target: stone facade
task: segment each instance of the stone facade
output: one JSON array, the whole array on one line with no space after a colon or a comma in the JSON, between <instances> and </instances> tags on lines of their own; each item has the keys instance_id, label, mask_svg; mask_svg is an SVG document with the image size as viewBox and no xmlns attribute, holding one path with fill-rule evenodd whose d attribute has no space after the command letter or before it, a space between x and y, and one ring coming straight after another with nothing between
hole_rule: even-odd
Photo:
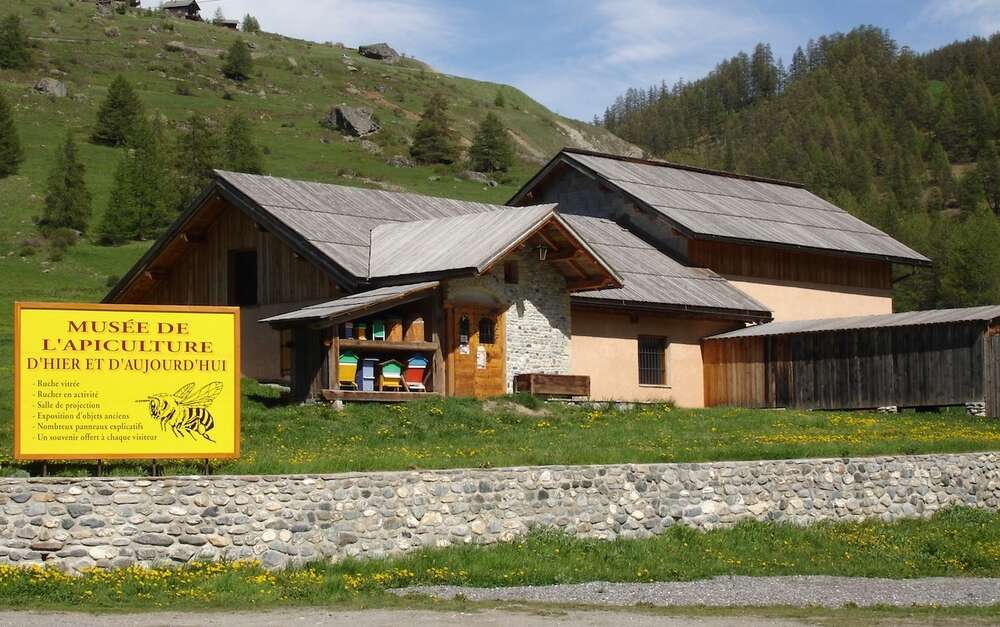
<instances>
[{"instance_id":1,"label":"stone facade","mask_svg":"<svg viewBox=\"0 0 1000 627\"><path fill-rule=\"evenodd\" d=\"M751 519L805 524L823 520L893 519L926 516L942 508L959 505L997 509L1000 504L1000 453L842 459L420 471L308 476L129 478L0 478L0 564L50 563L74 571L91 566L114 567L220 559L258 559L272 569L314 560L395 555L418 547L506 541L538 525L580 536L606 539L647 537L679 523L703 530Z\"/></svg>"},{"instance_id":2,"label":"stone facade","mask_svg":"<svg viewBox=\"0 0 1000 627\"><path fill-rule=\"evenodd\" d=\"M568 374L570 370L570 339L571 335L570 300L563 275L546 262L539 261L536 250L527 250L508 258L519 264L519 283L505 284L502 264L483 276L467 279L454 279L447 282L446 298L455 302L478 292L493 299L505 310L506 360L506 374L507 390L512 392L514 375L524 373Z\"/></svg>"}]
</instances>

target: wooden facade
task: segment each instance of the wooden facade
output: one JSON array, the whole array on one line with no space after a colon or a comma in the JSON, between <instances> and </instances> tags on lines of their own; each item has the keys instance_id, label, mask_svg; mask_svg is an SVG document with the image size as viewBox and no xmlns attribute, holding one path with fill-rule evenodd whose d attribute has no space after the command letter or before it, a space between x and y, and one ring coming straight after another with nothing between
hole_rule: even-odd
<instances>
[{"instance_id":1,"label":"wooden facade","mask_svg":"<svg viewBox=\"0 0 1000 627\"><path fill-rule=\"evenodd\" d=\"M853 257L826 255L810 252L705 240L690 240L687 244L687 254L689 262L697 266L709 268L725 276L750 277L801 283L812 283L887 290L891 288L891 262Z\"/></svg>"},{"instance_id":2,"label":"wooden facade","mask_svg":"<svg viewBox=\"0 0 1000 627\"><path fill-rule=\"evenodd\" d=\"M1000 327L995 326L990 329L985 342L986 351L986 410L988 416L1000 417Z\"/></svg>"},{"instance_id":3,"label":"wooden facade","mask_svg":"<svg viewBox=\"0 0 1000 627\"><path fill-rule=\"evenodd\" d=\"M714 339L703 341L706 406L728 405L746 407L820 409L868 409L886 406L911 407L935 407L987 401L993 416L1000 416L998 381L994 373L998 367L995 339L987 335L983 322L958 322L940 324Z\"/></svg>"},{"instance_id":4,"label":"wooden facade","mask_svg":"<svg viewBox=\"0 0 1000 627\"><path fill-rule=\"evenodd\" d=\"M160 304L223 305L233 304L230 292L234 269L231 264L231 253L245 251L256 252L257 305L267 305L335 298L342 295L336 283L319 268L303 259L278 237L262 228L243 212L218 198L210 201L210 206L188 225L184 233L169 244L167 248L123 294L120 301Z\"/></svg>"}]
</instances>

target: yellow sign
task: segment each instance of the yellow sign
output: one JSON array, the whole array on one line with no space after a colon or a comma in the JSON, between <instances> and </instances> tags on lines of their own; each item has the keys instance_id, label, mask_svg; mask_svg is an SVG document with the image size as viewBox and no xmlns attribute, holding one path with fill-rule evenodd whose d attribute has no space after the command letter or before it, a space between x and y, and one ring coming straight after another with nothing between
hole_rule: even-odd
<instances>
[{"instance_id":1,"label":"yellow sign","mask_svg":"<svg viewBox=\"0 0 1000 627\"><path fill-rule=\"evenodd\" d=\"M224 307L182 307L131 305L86 305L62 303L15 303L15 459L228 458L239 456L240 391L239 386L239 308Z\"/></svg>"}]
</instances>

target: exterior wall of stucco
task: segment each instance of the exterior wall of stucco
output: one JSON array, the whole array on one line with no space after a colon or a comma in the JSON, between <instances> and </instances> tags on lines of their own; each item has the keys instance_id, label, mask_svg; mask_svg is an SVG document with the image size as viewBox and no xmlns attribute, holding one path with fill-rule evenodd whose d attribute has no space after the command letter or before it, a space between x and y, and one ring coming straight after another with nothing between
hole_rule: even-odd
<instances>
[{"instance_id":1,"label":"exterior wall of stucco","mask_svg":"<svg viewBox=\"0 0 1000 627\"><path fill-rule=\"evenodd\" d=\"M892 291L888 290L801 282L781 281L735 276L725 276L734 286L765 305L772 311L775 321L801 320L866 315L887 314L893 312Z\"/></svg>"},{"instance_id":2,"label":"exterior wall of stucco","mask_svg":"<svg viewBox=\"0 0 1000 627\"><path fill-rule=\"evenodd\" d=\"M513 376L523 373L568 374L570 370L570 342L571 324L570 297L566 287L564 276L548 263L540 261L532 251L513 255L509 259L519 263L519 283L505 284L502 262L490 272L475 278L448 280L446 290L446 299L452 302L464 302L472 304L489 304L492 298L504 312L506 342L505 353L507 391L513 391Z\"/></svg>"},{"instance_id":3,"label":"exterior wall of stucco","mask_svg":"<svg viewBox=\"0 0 1000 627\"><path fill-rule=\"evenodd\" d=\"M704 407L704 388L700 340L704 337L742 327L738 322L702 320L652 313L633 313L575 307L572 313L572 329L571 374L590 376L591 382L591 398L598 400L657 401L672 400L682 407ZM669 340L668 357L668 386L639 386L638 357L638 339L639 335L662 336Z\"/></svg>"}]
</instances>

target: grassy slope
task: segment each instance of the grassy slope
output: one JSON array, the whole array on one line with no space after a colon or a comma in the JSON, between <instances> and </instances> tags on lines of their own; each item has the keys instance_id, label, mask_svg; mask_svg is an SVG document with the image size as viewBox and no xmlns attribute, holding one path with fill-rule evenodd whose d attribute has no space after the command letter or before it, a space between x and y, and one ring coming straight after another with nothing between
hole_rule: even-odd
<instances>
[{"instance_id":1,"label":"grassy slope","mask_svg":"<svg viewBox=\"0 0 1000 627\"><path fill-rule=\"evenodd\" d=\"M535 533L515 541L484 547L474 545L422 550L390 560L346 560L336 564L314 563L306 568L268 573L253 563L201 564L179 568L96 570L79 578L54 569L34 570L0 566L0 607L77 609L82 598L88 611L183 609L244 609L306 605L356 607L421 603L412 599L398 601L384 590L418 584L446 584L485 587L571 583L594 581L633 582L690 580L729 575L824 575L901 578L937 576L1000 577L1000 514L959 508L937 514L929 520L910 520L889 524L876 521L834 524L822 523L806 527L776 524L750 523L703 533L676 526L660 536L648 539L607 541L576 539L554 533ZM982 608L971 615L996 615L997 608ZM441 609L455 607L443 602Z\"/></svg>"},{"instance_id":2,"label":"grassy slope","mask_svg":"<svg viewBox=\"0 0 1000 627\"><path fill-rule=\"evenodd\" d=\"M496 189L452 177L429 167L402 169L385 165L389 155L406 154L405 138L411 135L417 115L432 92L443 91L451 102L456 131L469 140L475 125L489 109L499 114L513 131L530 142L528 152L548 156L564 145L576 144L560 127L560 123L583 133L598 148L621 150L629 147L608 133L555 115L513 87L503 87L507 102L503 110L492 106L499 85L437 74L410 60L391 66L363 58L354 51L266 34L247 36L256 46L256 76L243 87L222 79L218 55L165 51L165 43L178 40L193 48L224 50L238 34L214 26L141 15L117 16L94 20L94 3L45 0L17 0L3 5L0 14L12 9L23 17L31 35L41 37L33 68L24 72L0 71L0 88L15 109L15 118L27 156L18 175L0 180L0 339L0 419L7 426L11 409L11 317L13 300L99 300L109 275L121 275L148 246L140 243L112 249L83 244L70 251L64 261L50 265L42 255L24 258L15 255L21 241L33 235L32 217L40 213L47 172L57 146L69 128L79 137L96 219L104 210L119 151L86 143L99 104L115 74L122 73L136 84L148 111L164 115L171 124L197 111L219 118L236 109L256 120L259 141L270 151L265 167L275 175L354 185L373 185L443 196L503 203L538 166L524 159ZM385 129L371 139L383 146L384 154L376 157L317 124L330 105L343 103L374 108ZM55 71L64 72L71 97L54 101L31 92L34 81ZM5 426L0 450L10 450L10 441ZM175 88L182 81L193 95L178 95ZM117 27L120 37L105 37L105 27ZM235 92L235 100L222 99L225 88ZM360 71L350 72L344 62L346 56ZM51 22L58 24L58 34L49 31Z\"/></svg>"}]
</instances>

